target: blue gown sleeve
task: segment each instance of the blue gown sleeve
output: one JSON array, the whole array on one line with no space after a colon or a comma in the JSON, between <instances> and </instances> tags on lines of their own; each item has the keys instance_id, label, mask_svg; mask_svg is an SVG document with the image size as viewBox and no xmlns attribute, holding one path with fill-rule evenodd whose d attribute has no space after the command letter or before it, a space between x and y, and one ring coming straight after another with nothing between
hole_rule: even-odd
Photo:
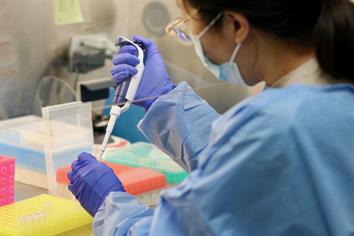
<instances>
[{"instance_id":1,"label":"blue gown sleeve","mask_svg":"<svg viewBox=\"0 0 354 236\"><path fill-rule=\"evenodd\" d=\"M96 214L94 219L93 226L94 234L98 236L104 235L105 236L130 235L149 235L149 228L151 224L153 214L153 210L150 208L141 204L135 197L125 192L112 192L106 198L103 204L100 208Z\"/></svg>"},{"instance_id":2,"label":"blue gown sleeve","mask_svg":"<svg viewBox=\"0 0 354 236\"><path fill-rule=\"evenodd\" d=\"M220 115L205 101L197 95L187 83L183 82L168 94L165 95L156 100L150 108L143 119L139 124L140 129L151 143L155 145L175 160L179 164L188 171L194 170L197 165L197 156L207 145L211 130L211 125Z\"/></svg>"}]
</instances>

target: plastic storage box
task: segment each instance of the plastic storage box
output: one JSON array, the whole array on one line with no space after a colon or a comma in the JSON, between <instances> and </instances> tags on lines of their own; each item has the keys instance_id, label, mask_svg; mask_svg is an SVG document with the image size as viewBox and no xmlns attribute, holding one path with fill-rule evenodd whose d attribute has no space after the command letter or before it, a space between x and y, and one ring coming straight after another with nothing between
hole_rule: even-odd
<instances>
[{"instance_id":1,"label":"plastic storage box","mask_svg":"<svg viewBox=\"0 0 354 236\"><path fill-rule=\"evenodd\" d=\"M79 235L76 231L78 229L82 229L90 225L92 221L92 217L82 208L78 202L71 200L45 194L39 196L11 204L0 208L0 236L38 236L43 235L47 236L63 234L62 235L70 236ZM74 234L70 232L76 232Z\"/></svg>"},{"instance_id":2,"label":"plastic storage box","mask_svg":"<svg viewBox=\"0 0 354 236\"><path fill-rule=\"evenodd\" d=\"M156 205L158 197L160 191L167 186L166 179L164 175L158 172L149 169L143 168L135 168L117 164L105 162L108 166L112 168L121 181L126 191L131 194L137 196L139 200L145 204L150 205ZM74 199L74 196L69 192L68 187L69 181L67 177L67 173L72 169L68 166L60 169L57 172L58 191L56 194L59 196Z\"/></svg>"},{"instance_id":3,"label":"plastic storage box","mask_svg":"<svg viewBox=\"0 0 354 236\"><path fill-rule=\"evenodd\" d=\"M0 122L0 154L16 157L16 181L41 187L48 188L50 193L55 193L56 183L56 170L72 163L77 157L79 153L84 151L91 152L93 145L93 136L91 116L91 104L85 104L78 102L47 107L42 109L43 118L31 116Z\"/></svg>"},{"instance_id":4,"label":"plastic storage box","mask_svg":"<svg viewBox=\"0 0 354 236\"><path fill-rule=\"evenodd\" d=\"M16 159L3 156L0 156L0 207L14 202L14 185L15 165L15 160Z\"/></svg>"},{"instance_id":5,"label":"plastic storage box","mask_svg":"<svg viewBox=\"0 0 354 236\"><path fill-rule=\"evenodd\" d=\"M127 147L116 150L108 150L105 152L104 159L109 162L136 167L143 167L155 170L162 173L166 176L167 182L171 184L177 184L184 180L187 176L187 172L185 171L165 154L158 149L154 146L147 143L140 142L131 145Z\"/></svg>"}]
</instances>

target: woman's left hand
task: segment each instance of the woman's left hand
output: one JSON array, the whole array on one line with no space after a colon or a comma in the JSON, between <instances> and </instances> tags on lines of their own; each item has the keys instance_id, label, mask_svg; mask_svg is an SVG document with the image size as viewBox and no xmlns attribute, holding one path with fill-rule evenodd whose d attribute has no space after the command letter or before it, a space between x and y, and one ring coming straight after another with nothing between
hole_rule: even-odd
<instances>
[{"instance_id":1,"label":"woman's left hand","mask_svg":"<svg viewBox=\"0 0 354 236\"><path fill-rule=\"evenodd\" d=\"M110 167L96 160L91 154L85 153L81 153L76 161L73 162L71 172L68 173L68 177L70 181L69 190L74 194L76 198L87 211L93 216L94 216L104 201L107 196L112 192L116 192L121 191L126 192L121 182Z\"/></svg>"}]
</instances>

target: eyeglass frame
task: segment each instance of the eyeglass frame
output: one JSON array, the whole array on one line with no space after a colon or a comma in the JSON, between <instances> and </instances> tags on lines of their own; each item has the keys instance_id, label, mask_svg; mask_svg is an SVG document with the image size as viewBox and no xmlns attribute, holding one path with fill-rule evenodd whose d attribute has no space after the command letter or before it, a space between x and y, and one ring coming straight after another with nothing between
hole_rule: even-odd
<instances>
[{"instance_id":1,"label":"eyeglass frame","mask_svg":"<svg viewBox=\"0 0 354 236\"><path fill-rule=\"evenodd\" d=\"M187 16L182 16L177 18L173 20L166 26L165 30L169 35L173 35L174 36L182 43L186 45L191 45L193 44L190 30L187 34L185 31L181 30L180 31L181 25L183 26L193 17L190 15ZM223 12L219 12L210 22L196 37L200 39L208 32L223 15ZM185 40L180 37L179 37L177 32L184 32L182 33L188 37L188 38L189 39Z\"/></svg>"}]
</instances>

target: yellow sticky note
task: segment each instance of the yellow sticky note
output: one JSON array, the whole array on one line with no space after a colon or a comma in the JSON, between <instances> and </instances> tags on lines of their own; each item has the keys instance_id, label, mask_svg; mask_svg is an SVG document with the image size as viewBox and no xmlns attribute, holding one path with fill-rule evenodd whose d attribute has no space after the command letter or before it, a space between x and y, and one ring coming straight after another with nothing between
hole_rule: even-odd
<instances>
[{"instance_id":1,"label":"yellow sticky note","mask_svg":"<svg viewBox=\"0 0 354 236\"><path fill-rule=\"evenodd\" d=\"M54 10L55 24L58 25L72 24L79 23L83 22L83 18L81 10L80 0L55 0L54 3Z\"/></svg>"}]
</instances>

